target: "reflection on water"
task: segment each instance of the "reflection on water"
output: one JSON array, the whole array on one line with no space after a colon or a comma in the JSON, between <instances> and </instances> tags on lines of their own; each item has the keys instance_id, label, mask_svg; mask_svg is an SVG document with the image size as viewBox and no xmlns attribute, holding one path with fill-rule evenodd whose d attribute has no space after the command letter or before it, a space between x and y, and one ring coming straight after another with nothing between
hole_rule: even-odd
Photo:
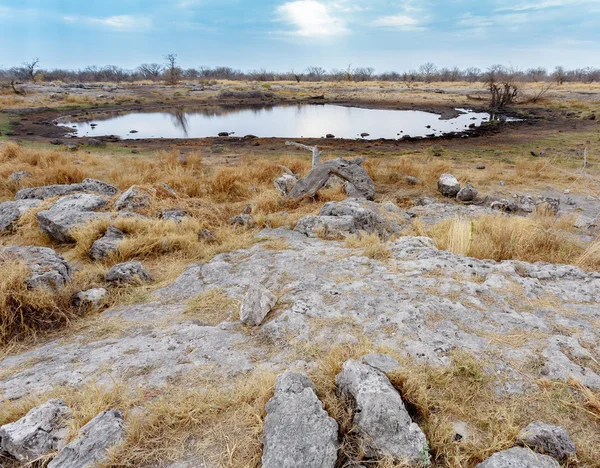
<instances>
[{"instance_id":1,"label":"reflection on water","mask_svg":"<svg viewBox=\"0 0 600 468\"><path fill-rule=\"evenodd\" d=\"M320 138L330 134L340 138L354 139L363 137L367 139L396 139L407 135L413 137L438 136L450 132L462 132L475 127L490 119L490 114L472 112L465 109L458 109L461 113L457 118L442 120L438 114L420 111L407 111L368 109L330 105L309 105L281 106L232 107L218 106L198 108L180 108L165 110L105 113L86 117L91 120L70 122L63 121L58 124L75 128L78 136L117 135L125 139L142 138L199 138L215 136L222 132L229 132L238 136L250 134L260 137L303 138Z\"/></svg>"}]
</instances>

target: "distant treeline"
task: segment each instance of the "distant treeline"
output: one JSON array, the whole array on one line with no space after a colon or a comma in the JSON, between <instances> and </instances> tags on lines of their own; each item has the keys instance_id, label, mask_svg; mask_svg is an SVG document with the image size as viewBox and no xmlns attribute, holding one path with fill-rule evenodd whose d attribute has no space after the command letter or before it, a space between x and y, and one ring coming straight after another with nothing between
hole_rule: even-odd
<instances>
[{"instance_id":1,"label":"distant treeline","mask_svg":"<svg viewBox=\"0 0 600 468\"><path fill-rule=\"evenodd\" d=\"M583 83L600 82L600 68L582 68L570 70L559 66L550 71L544 68L534 68L523 70L496 65L483 70L477 67L461 68L438 68L432 63L425 63L417 69L404 72L391 72L375 73L374 68L349 66L343 70L339 69L327 70L320 67L312 66L300 71L293 70L283 73L265 70L244 71L224 66L217 67L181 68L175 65L174 55L170 55L172 63L167 64L151 63L143 64L131 71L114 65L102 66L90 66L80 70L56 69L45 69L38 67L39 59L22 64L22 66L0 69L0 80L6 82L14 81L19 82L31 81L46 82L58 81L67 82L133 82L142 80L176 82L183 80L230 80L267 82L272 81L289 81L304 82L329 81L333 82L346 81L362 82L366 81L413 82L455 82L460 81L475 82L488 81L499 75L510 75L511 80L537 82L543 81L561 84L567 82L579 82Z\"/></svg>"}]
</instances>

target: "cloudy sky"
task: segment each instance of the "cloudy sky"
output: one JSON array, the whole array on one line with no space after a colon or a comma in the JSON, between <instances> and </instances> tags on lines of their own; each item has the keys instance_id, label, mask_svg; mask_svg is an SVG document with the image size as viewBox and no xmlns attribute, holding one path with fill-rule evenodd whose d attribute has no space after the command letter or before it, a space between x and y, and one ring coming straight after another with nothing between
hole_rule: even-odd
<instances>
[{"instance_id":1,"label":"cloudy sky","mask_svg":"<svg viewBox=\"0 0 600 468\"><path fill-rule=\"evenodd\" d=\"M378 72L390 70L405 71L430 61L438 66L485 67L498 63L524 68L561 65L571 68L600 65L600 0L263 0L0 0L0 66L12 66L38 56L42 66L78 68L93 64L100 65L112 64L132 68L143 62L161 62L166 53L177 53L181 66L190 67L225 65L243 69L301 70L310 65L331 69L351 66L373 66Z\"/></svg>"}]
</instances>

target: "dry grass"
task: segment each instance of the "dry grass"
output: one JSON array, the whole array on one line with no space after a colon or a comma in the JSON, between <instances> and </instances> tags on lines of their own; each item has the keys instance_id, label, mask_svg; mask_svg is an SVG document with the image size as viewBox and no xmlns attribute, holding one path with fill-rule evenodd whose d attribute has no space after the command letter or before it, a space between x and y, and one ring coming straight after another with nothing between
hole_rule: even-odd
<instances>
[{"instance_id":1,"label":"dry grass","mask_svg":"<svg viewBox=\"0 0 600 468\"><path fill-rule=\"evenodd\" d=\"M225 321L231 321L239 311L240 301L229 298L223 289L219 288L214 288L200 294L189 300L184 313L199 319L203 323L208 325L215 326Z\"/></svg>"},{"instance_id":2,"label":"dry grass","mask_svg":"<svg viewBox=\"0 0 600 468\"><path fill-rule=\"evenodd\" d=\"M351 248L362 249L363 255L376 260L387 260L391 255L388 242L381 239L377 233L366 234L365 232L360 234L347 237L345 242L347 247Z\"/></svg>"}]
</instances>

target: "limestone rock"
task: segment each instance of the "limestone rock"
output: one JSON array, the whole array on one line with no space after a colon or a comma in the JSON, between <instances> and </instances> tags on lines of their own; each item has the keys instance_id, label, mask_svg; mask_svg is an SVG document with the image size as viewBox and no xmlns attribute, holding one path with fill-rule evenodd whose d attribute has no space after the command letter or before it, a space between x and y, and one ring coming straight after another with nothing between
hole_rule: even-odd
<instances>
[{"instance_id":1,"label":"limestone rock","mask_svg":"<svg viewBox=\"0 0 600 468\"><path fill-rule=\"evenodd\" d=\"M264 319L274 306L277 300L277 297L267 289L260 285L256 284L255 285L251 285L242 302L240 310L240 320L244 323L253 326L257 326L261 324Z\"/></svg>"},{"instance_id":2,"label":"limestone rock","mask_svg":"<svg viewBox=\"0 0 600 468\"><path fill-rule=\"evenodd\" d=\"M22 179L26 178L31 177L31 174L27 171L19 171L11 174L10 173L9 180L10 180L17 183L21 181Z\"/></svg>"},{"instance_id":3,"label":"limestone rock","mask_svg":"<svg viewBox=\"0 0 600 468\"><path fill-rule=\"evenodd\" d=\"M349 360L344 363L341 373L336 376L336 384L340 392L353 400L356 406L353 422L362 436L365 454L370 457L376 456L391 457L402 462L413 464L421 463L429 464L428 444L425 436L417 424L413 423L405 407L400 395L383 373L368 365L354 360Z\"/></svg>"},{"instance_id":4,"label":"limestone rock","mask_svg":"<svg viewBox=\"0 0 600 468\"><path fill-rule=\"evenodd\" d=\"M570 456L576 454L576 448L567 431L562 427L549 425L539 421L534 421L519 433L518 440L519 443L536 451L551 456L560 461L564 461Z\"/></svg>"},{"instance_id":5,"label":"limestone rock","mask_svg":"<svg viewBox=\"0 0 600 468\"><path fill-rule=\"evenodd\" d=\"M37 214L38 224L42 232L58 242L64 243L75 242L70 232L74 228L80 226L98 218L112 216L108 213L96 213L95 211L105 206L108 201L105 197L89 194L75 194L64 197L58 200L50 209L42 211Z\"/></svg>"},{"instance_id":6,"label":"limestone rock","mask_svg":"<svg viewBox=\"0 0 600 468\"><path fill-rule=\"evenodd\" d=\"M253 228L256 224L254 218L251 214L241 214L228 219L229 224L236 226L241 226L249 228Z\"/></svg>"},{"instance_id":7,"label":"limestone rock","mask_svg":"<svg viewBox=\"0 0 600 468\"><path fill-rule=\"evenodd\" d=\"M17 421L0 427L0 452L4 451L19 461L26 462L34 460L53 451L61 449L66 443L69 432L67 421L71 416L71 411L62 400L54 399L29 411L24 417Z\"/></svg>"},{"instance_id":8,"label":"limestone rock","mask_svg":"<svg viewBox=\"0 0 600 468\"><path fill-rule=\"evenodd\" d=\"M454 176L450 174L443 174L439 177L438 184L438 189L442 195L452 198L456 197L460 190L460 184Z\"/></svg>"},{"instance_id":9,"label":"limestone rock","mask_svg":"<svg viewBox=\"0 0 600 468\"><path fill-rule=\"evenodd\" d=\"M387 354L383 354L371 353L361 357L361 361L366 364L386 374L387 374L399 371L401 367L399 363L396 359L391 356Z\"/></svg>"},{"instance_id":10,"label":"limestone rock","mask_svg":"<svg viewBox=\"0 0 600 468\"><path fill-rule=\"evenodd\" d=\"M112 253L117 251L119 243L125 238L125 233L113 226L109 226L104 235L104 236L94 242L88 252L90 257L95 260L101 260L107 257Z\"/></svg>"},{"instance_id":11,"label":"limestone rock","mask_svg":"<svg viewBox=\"0 0 600 468\"><path fill-rule=\"evenodd\" d=\"M315 393L312 383L306 374L296 373L288 371L276 378L275 393L266 406L267 414L264 426L264 447L262 461L263 468L334 468L337 458L338 425L333 418L329 417Z\"/></svg>"},{"instance_id":12,"label":"limestone rock","mask_svg":"<svg viewBox=\"0 0 600 468\"><path fill-rule=\"evenodd\" d=\"M353 216L305 216L299 220L294 230L312 238L323 237L327 238L332 237L343 237L356 232L356 228Z\"/></svg>"},{"instance_id":13,"label":"limestone rock","mask_svg":"<svg viewBox=\"0 0 600 468\"><path fill-rule=\"evenodd\" d=\"M104 459L109 448L121 442L124 436L124 418L122 412L115 410L109 410L101 413L85 425L79 432L78 436L62 449L58 455L48 464L48 468L85 468L96 466L96 463Z\"/></svg>"},{"instance_id":14,"label":"limestone rock","mask_svg":"<svg viewBox=\"0 0 600 468\"><path fill-rule=\"evenodd\" d=\"M54 185L23 189L17 192L15 200L26 199L39 199L41 200L58 196L61 196L84 192L91 192L110 197L118 194L118 189L112 185L93 179L84 179L81 183L62 185Z\"/></svg>"},{"instance_id":15,"label":"limestone rock","mask_svg":"<svg viewBox=\"0 0 600 468\"><path fill-rule=\"evenodd\" d=\"M85 307L89 306L96 307L102 304L104 300L108 297L108 293L106 289L102 288L95 288L84 291L81 291L74 295L72 299L73 304L77 307Z\"/></svg>"},{"instance_id":16,"label":"limestone rock","mask_svg":"<svg viewBox=\"0 0 600 468\"><path fill-rule=\"evenodd\" d=\"M199 231L197 235L199 241L203 241L209 243L213 243L217 241L217 240L216 236L208 229L204 228Z\"/></svg>"},{"instance_id":17,"label":"limestone rock","mask_svg":"<svg viewBox=\"0 0 600 468\"><path fill-rule=\"evenodd\" d=\"M169 210L166 210L160 213L159 216L162 219L168 221L172 221L176 223L181 223L184 219L189 217L189 215L186 211L179 209L173 209Z\"/></svg>"},{"instance_id":18,"label":"limestone rock","mask_svg":"<svg viewBox=\"0 0 600 468\"><path fill-rule=\"evenodd\" d=\"M118 210L129 210L134 211L138 209L147 207L150 203L151 199L151 195L148 191L136 186L132 186L119 197L115 203L115 208Z\"/></svg>"},{"instance_id":19,"label":"limestone rock","mask_svg":"<svg viewBox=\"0 0 600 468\"><path fill-rule=\"evenodd\" d=\"M297 178L289 174L283 174L280 178L275 179L274 183L275 187L281 196L287 196L293 189L297 181Z\"/></svg>"},{"instance_id":20,"label":"limestone rock","mask_svg":"<svg viewBox=\"0 0 600 468\"><path fill-rule=\"evenodd\" d=\"M15 260L24 262L30 270L30 274L26 281L29 287L47 287L56 289L64 286L66 283L71 281L73 270L70 264L60 255L50 248L38 247L26 247L12 246L8 247L0 248L0 263L3 260Z\"/></svg>"},{"instance_id":21,"label":"limestone rock","mask_svg":"<svg viewBox=\"0 0 600 468\"><path fill-rule=\"evenodd\" d=\"M459 191L456 197L459 201L465 202L469 202L474 200L477 196L478 192L471 184L472 183L467 183L467 185Z\"/></svg>"},{"instance_id":22,"label":"limestone rock","mask_svg":"<svg viewBox=\"0 0 600 468\"><path fill-rule=\"evenodd\" d=\"M13 230L16 222L29 210L38 206L42 202L39 200L17 200L15 201L9 201L0 203L0 233L11 231Z\"/></svg>"},{"instance_id":23,"label":"limestone rock","mask_svg":"<svg viewBox=\"0 0 600 468\"><path fill-rule=\"evenodd\" d=\"M411 185L416 185L419 183L419 179L417 177L411 176L407 176L406 179L407 183Z\"/></svg>"},{"instance_id":24,"label":"limestone rock","mask_svg":"<svg viewBox=\"0 0 600 468\"><path fill-rule=\"evenodd\" d=\"M117 284L123 284L127 283L132 284L144 282L150 282L152 279L149 273L144 268L140 261L131 261L118 264L112 267L108 272L105 279L109 282Z\"/></svg>"},{"instance_id":25,"label":"limestone rock","mask_svg":"<svg viewBox=\"0 0 600 468\"><path fill-rule=\"evenodd\" d=\"M481 463L476 466L476 468L559 468L560 466L558 462L549 456L538 454L526 448L519 447L515 447L510 449L496 453Z\"/></svg>"},{"instance_id":26,"label":"limestone rock","mask_svg":"<svg viewBox=\"0 0 600 468\"><path fill-rule=\"evenodd\" d=\"M371 233L375 232L381 235L395 234L401 231L401 225L405 223L407 216L398 208L394 206L390 207L362 199L348 199L340 202L329 202L324 205L320 212L320 216L351 216L354 220L354 225L356 230Z\"/></svg>"}]
</instances>

